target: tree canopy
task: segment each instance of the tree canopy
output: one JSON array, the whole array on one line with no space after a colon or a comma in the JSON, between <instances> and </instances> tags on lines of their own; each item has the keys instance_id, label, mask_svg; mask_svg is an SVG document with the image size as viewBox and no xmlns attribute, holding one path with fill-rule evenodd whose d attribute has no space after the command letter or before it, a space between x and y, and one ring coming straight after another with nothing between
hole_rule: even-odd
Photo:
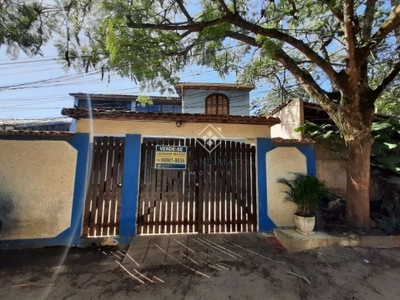
<instances>
[{"instance_id":1,"label":"tree canopy","mask_svg":"<svg viewBox=\"0 0 400 300\"><path fill-rule=\"evenodd\" d=\"M62 0L62 11L66 21L58 21L58 49L69 65L85 70L96 68L103 71L114 70L120 74L142 84L144 88L158 89L162 92L171 89L179 79L177 75L191 65L200 65L216 70L222 76L235 73L239 82L270 86L269 99L289 99L295 95L312 99L322 106L339 128L347 144L348 154L347 215L359 226L366 226L369 222L369 159L373 138L371 134L372 118L378 100L386 91L391 92L396 89L400 67L399 53L400 39L399 33L400 7L398 0L303 0L200 0L196 2L181 0ZM389 96L385 98L397 102L397 98ZM258 110L263 111L262 100ZM383 108L386 102L380 102Z\"/></svg>"}]
</instances>

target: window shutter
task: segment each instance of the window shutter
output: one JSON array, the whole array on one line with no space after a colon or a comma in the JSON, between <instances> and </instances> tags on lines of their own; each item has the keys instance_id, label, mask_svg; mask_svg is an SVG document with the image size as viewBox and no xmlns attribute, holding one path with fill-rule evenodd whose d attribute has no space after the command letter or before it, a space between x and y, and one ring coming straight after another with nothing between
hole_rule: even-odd
<instances>
[{"instance_id":1,"label":"window shutter","mask_svg":"<svg viewBox=\"0 0 400 300\"><path fill-rule=\"evenodd\" d=\"M223 115L229 115L229 98L222 94L212 94L207 97L206 100L205 110L206 114Z\"/></svg>"}]
</instances>

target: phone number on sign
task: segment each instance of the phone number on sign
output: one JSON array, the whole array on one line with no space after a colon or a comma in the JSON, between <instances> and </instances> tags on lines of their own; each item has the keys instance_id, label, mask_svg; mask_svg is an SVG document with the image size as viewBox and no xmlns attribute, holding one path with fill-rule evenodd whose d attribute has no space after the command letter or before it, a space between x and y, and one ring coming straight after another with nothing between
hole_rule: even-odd
<instances>
[{"instance_id":1,"label":"phone number on sign","mask_svg":"<svg viewBox=\"0 0 400 300\"><path fill-rule=\"evenodd\" d=\"M185 163L185 159L183 158L161 158L157 160L157 163L172 163L183 164Z\"/></svg>"}]
</instances>

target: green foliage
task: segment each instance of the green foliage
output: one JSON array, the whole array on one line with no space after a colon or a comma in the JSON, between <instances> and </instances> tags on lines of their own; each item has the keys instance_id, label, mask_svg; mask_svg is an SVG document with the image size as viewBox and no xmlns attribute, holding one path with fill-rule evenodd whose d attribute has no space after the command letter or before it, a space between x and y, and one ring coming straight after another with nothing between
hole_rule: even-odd
<instances>
[{"instance_id":1,"label":"green foliage","mask_svg":"<svg viewBox=\"0 0 400 300\"><path fill-rule=\"evenodd\" d=\"M388 177L391 182L397 181L400 176L400 120L393 117L383 121L374 122L372 126L371 131L374 141L371 150L371 166L385 171L389 171L390 177ZM345 143L336 125L328 124L317 124L307 121L306 121L304 125L295 129L296 132L304 131L305 137L318 141L319 140L327 141L330 145L330 149L335 152L340 152L345 150Z\"/></svg>"},{"instance_id":2,"label":"green foliage","mask_svg":"<svg viewBox=\"0 0 400 300\"><path fill-rule=\"evenodd\" d=\"M291 202L297 205L298 209L297 214L301 216L309 216L311 212L319 209L321 202L324 197L329 198L333 195L331 190L327 187L315 177L310 175L299 173L293 173L293 179L282 178L278 178L277 182L285 185L287 188L281 191L285 194L284 201Z\"/></svg>"},{"instance_id":3,"label":"green foliage","mask_svg":"<svg viewBox=\"0 0 400 300\"><path fill-rule=\"evenodd\" d=\"M139 95L136 100L136 102L139 102L143 107L147 105L152 105L153 103L153 102L150 96L144 95Z\"/></svg>"},{"instance_id":4,"label":"green foliage","mask_svg":"<svg viewBox=\"0 0 400 300\"><path fill-rule=\"evenodd\" d=\"M340 134L340 132L337 126L333 124L316 124L310 121L306 121L303 125L294 129L295 132L304 132L304 138L311 139L317 141L324 141L329 144L330 148L333 152L340 152L345 150L345 145L344 140Z\"/></svg>"},{"instance_id":5,"label":"green foliage","mask_svg":"<svg viewBox=\"0 0 400 300\"><path fill-rule=\"evenodd\" d=\"M41 54L41 48L51 37L51 31L54 30L54 21L49 17L44 15L44 9L40 2L30 2L17 0L0 2L0 45L6 45L7 49L7 54L12 58L18 58L20 49L29 56Z\"/></svg>"}]
</instances>

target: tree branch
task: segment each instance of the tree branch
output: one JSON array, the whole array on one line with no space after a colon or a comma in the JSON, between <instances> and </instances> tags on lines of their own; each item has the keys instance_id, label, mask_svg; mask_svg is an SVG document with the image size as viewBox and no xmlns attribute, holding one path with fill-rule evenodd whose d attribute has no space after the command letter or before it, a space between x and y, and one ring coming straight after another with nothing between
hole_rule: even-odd
<instances>
[{"instance_id":1,"label":"tree branch","mask_svg":"<svg viewBox=\"0 0 400 300\"><path fill-rule=\"evenodd\" d=\"M281 49L275 51L273 59L281 63L284 67L290 71L297 80L303 87L308 94L319 103L324 110L328 113L335 122L339 121L337 113L338 109L336 104L332 102L328 95L328 93L321 88L315 81L311 75L305 70L300 68L292 58L288 55Z\"/></svg>"},{"instance_id":2,"label":"tree branch","mask_svg":"<svg viewBox=\"0 0 400 300\"><path fill-rule=\"evenodd\" d=\"M394 80L399 73L400 71L400 61L397 61L394 65L393 67L387 75L373 91L372 94L371 98L374 103L378 98L392 81Z\"/></svg>"},{"instance_id":3,"label":"tree branch","mask_svg":"<svg viewBox=\"0 0 400 300\"><path fill-rule=\"evenodd\" d=\"M218 1L220 4L223 10L226 14L232 14L232 13L229 9L225 2L223 1L225 0L218 0Z\"/></svg>"},{"instance_id":4,"label":"tree branch","mask_svg":"<svg viewBox=\"0 0 400 300\"><path fill-rule=\"evenodd\" d=\"M359 70L357 65L356 56L356 39L354 29L354 23L353 23L355 15L354 12L354 0L346 0L344 3L344 19L343 28L345 33L346 47L348 55L347 68L346 72L349 77L349 86L351 91L354 95L353 97L356 106L359 102L358 92L358 88Z\"/></svg>"},{"instance_id":5,"label":"tree branch","mask_svg":"<svg viewBox=\"0 0 400 300\"><path fill-rule=\"evenodd\" d=\"M374 19L374 11L376 3L377 0L367 0L364 16L363 42L366 43L370 37L371 35L372 27Z\"/></svg>"},{"instance_id":6,"label":"tree branch","mask_svg":"<svg viewBox=\"0 0 400 300\"><path fill-rule=\"evenodd\" d=\"M366 45L359 49L357 56L359 64L363 63L368 57L373 50L386 38L388 34L398 26L400 22L400 5L397 5L389 16L384 23L383 22L378 31L374 34Z\"/></svg>"},{"instance_id":7,"label":"tree branch","mask_svg":"<svg viewBox=\"0 0 400 300\"><path fill-rule=\"evenodd\" d=\"M198 32L203 30L204 28L209 27L223 23L228 21L227 16L217 19L211 21L199 22L194 22L190 23L184 22L179 23L163 24L140 23L135 23L129 15L127 15L127 27L134 29L155 29L169 31L183 31Z\"/></svg>"},{"instance_id":8,"label":"tree branch","mask_svg":"<svg viewBox=\"0 0 400 300\"><path fill-rule=\"evenodd\" d=\"M325 60L302 41L284 33L276 29L265 28L251 23L236 15L231 22L232 23L242 28L250 31L256 34L262 35L270 38L274 38L278 40L289 44L301 52L307 57L315 64L319 66L326 74L330 79L333 83L340 84L337 80L338 73L334 70L330 63Z\"/></svg>"},{"instance_id":9,"label":"tree branch","mask_svg":"<svg viewBox=\"0 0 400 300\"><path fill-rule=\"evenodd\" d=\"M329 8L336 19L341 23L343 23L344 19L343 16L343 12L338 9L336 9L333 7L332 6L332 1L328 0L323 0L323 1Z\"/></svg>"},{"instance_id":10,"label":"tree branch","mask_svg":"<svg viewBox=\"0 0 400 300\"><path fill-rule=\"evenodd\" d=\"M184 15L185 15L189 22L189 23L193 22L193 18L191 17L184 4L182 1L183 0L176 0L176 1L178 5L182 11Z\"/></svg>"}]
</instances>

